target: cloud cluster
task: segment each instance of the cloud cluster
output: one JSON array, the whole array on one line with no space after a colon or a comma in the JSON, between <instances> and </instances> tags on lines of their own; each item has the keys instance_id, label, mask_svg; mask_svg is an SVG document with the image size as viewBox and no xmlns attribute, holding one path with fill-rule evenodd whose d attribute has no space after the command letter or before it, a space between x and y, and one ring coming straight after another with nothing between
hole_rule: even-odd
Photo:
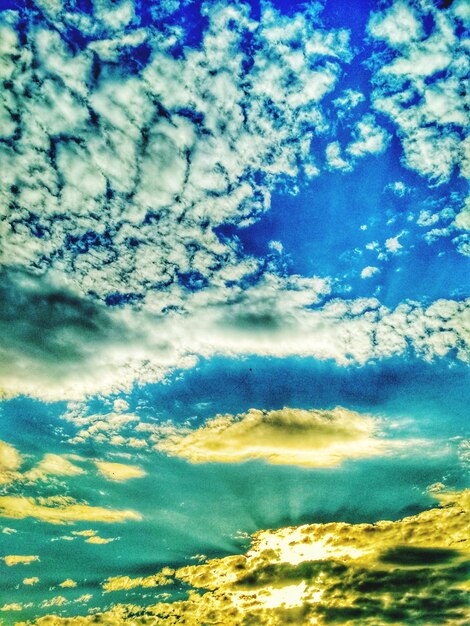
<instances>
[{"instance_id":1,"label":"cloud cluster","mask_svg":"<svg viewBox=\"0 0 470 626\"><path fill-rule=\"evenodd\" d=\"M389 59L384 64L380 56L375 63L375 90L372 95L372 103L375 109L388 116L396 126L403 149L403 161L406 166L438 183L449 180L456 168L463 177L470 178L470 146L468 138L468 116L465 98L465 83L469 70L469 62L466 48L467 42L463 33L469 24L468 9L464 1L453 2L444 11L426 0L415 2L398 0L385 10L373 13L369 21L368 30L371 37L388 45L390 53Z\"/></svg>"},{"instance_id":2,"label":"cloud cluster","mask_svg":"<svg viewBox=\"0 0 470 626\"><path fill-rule=\"evenodd\" d=\"M37 481L48 481L56 477L68 477L82 475L88 473L84 468L73 463L69 459L81 462L92 461L99 475L109 480L119 482L145 476L146 472L140 467L126 463L111 462L100 459L86 459L77 455L62 455L50 453L44 454L43 458L30 469L24 472L20 469L23 462L23 458L14 446L0 440L0 484L7 485L14 482L21 483L29 483ZM122 425L128 423L126 419L114 422L110 421L110 429L116 428L116 424ZM109 443L121 446L121 440L115 442L112 438ZM99 417L105 424L108 415L104 415ZM78 422L87 420L87 418L77 418ZM76 438L72 438L69 442L76 443ZM131 440L128 445L137 446ZM83 437L79 437L79 441L84 441ZM118 417L126 418L124 414ZM89 435L93 437L94 431Z\"/></svg>"},{"instance_id":3,"label":"cloud cluster","mask_svg":"<svg viewBox=\"0 0 470 626\"><path fill-rule=\"evenodd\" d=\"M102 1L88 14L75 5L38 1L28 11L28 21L16 10L1 13L2 129L0 157L6 165L2 170L0 238L0 394L27 394L46 399L82 399L88 395L126 390L134 384L160 380L174 369L193 366L199 356L230 355L311 356L347 365L413 351L427 360L450 353L468 361L467 303L441 300L429 307L407 301L391 311L374 300L331 301L323 307L317 306L331 289L331 279L280 275L278 267L243 253L237 242L215 234L220 224L247 225L270 206L269 191L285 184L294 192L298 181L318 174L311 145L314 136L336 132L325 113L323 100L338 86L343 65L352 58L347 30L323 30L317 10L286 16L265 3L257 20L244 4L215 2L204 6L206 26L198 46L185 45L183 30L164 22L139 27L132 1L115 5ZM457 141L458 130L439 136L462 121L456 91L464 64L455 30L465 17L460 1L444 12L431 9L435 31L423 35L423 12L400 1L386 11L373 14L368 25L371 37L394 48L393 60L377 69L373 105L396 121L409 165L442 180L451 174L447 144ZM379 154L389 142L375 115L367 111L352 122L352 138L343 150L333 136L327 149L327 167L345 169L366 154ZM330 108L340 118L365 99L358 91L342 90ZM405 74L409 70L413 87L427 103L401 107ZM107 441L114 435L98 423L85 425L79 437ZM422 134L438 133L439 148L429 150L432 169L423 155L429 148L416 146ZM152 20L164 19L178 8L171 2L152 10ZM125 63L147 49L147 60L132 70ZM70 47L70 29L82 33L82 44ZM442 58L439 65L424 68L421 58ZM461 230L467 223L462 211L454 226ZM440 113L452 99L453 118ZM387 247L390 254L401 244L393 237ZM361 272L364 279L377 272L369 265ZM427 79L444 68L446 78Z\"/></svg>"},{"instance_id":4,"label":"cloud cluster","mask_svg":"<svg viewBox=\"0 0 470 626\"><path fill-rule=\"evenodd\" d=\"M339 141L330 142L326 149L326 161L329 169L349 172L353 170L357 160L367 155L377 155L383 153L388 146L390 140L390 136L377 122L376 118L372 114L368 113L361 118L353 127L352 132L352 139L343 152ZM354 106L354 102L348 102L349 106Z\"/></svg>"},{"instance_id":5,"label":"cloud cluster","mask_svg":"<svg viewBox=\"0 0 470 626\"><path fill-rule=\"evenodd\" d=\"M77 8L74 29L84 28L91 40L80 49L70 50L67 32L72 14L40 2L41 7L54 14L53 24L32 8L25 31L19 28L21 15L13 11L2 13L2 72L8 88L3 92L1 159L7 165L2 171L2 206L5 212L0 228L1 263L43 271L55 268L82 290L113 303L141 298L147 291L177 285L192 290L215 280L225 282L239 271L237 250L219 240L213 229L224 222L246 223L269 206L269 190L286 179L316 176L318 172L311 149L312 136L328 129L320 101L334 89L344 63L350 59L347 30L324 32L319 21L301 13L285 17L266 3L258 21L250 17L246 4L214 2L203 9L208 24L199 47L183 46L178 56L174 48L185 44L177 27L163 32L152 25L140 29L123 22L110 39L96 30L90 38L90 24ZM125 66L126 55L137 53L141 44L148 48L148 62L136 72Z\"/></svg>"},{"instance_id":6,"label":"cloud cluster","mask_svg":"<svg viewBox=\"0 0 470 626\"><path fill-rule=\"evenodd\" d=\"M333 299L320 307L319 302L328 289L328 282L317 278L288 277L266 274L251 286L234 288L210 287L187 298L177 298L171 311L159 312L157 299L141 312L130 309L110 310L46 279L16 273L5 278L3 296L0 300L0 359L1 391L6 395L27 394L46 399L78 400L98 392L106 393L129 389L134 382L145 383L162 379L174 369L193 366L200 355L208 358L221 354L236 357L252 354L281 357L295 355L335 360L340 365L361 364L390 356L412 354L430 360L451 353L467 363L469 359L469 301L438 300L426 308L413 301L402 302L393 311L371 297L352 300ZM106 420L90 419L89 423L83 422L81 438L93 437L107 442L116 434ZM128 413L118 417L108 416L110 424L123 419L133 419Z\"/></svg>"},{"instance_id":7,"label":"cloud cluster","mask_svg":"<svg viewBox=\"0 0 470 626\"><path fill-rule=\"evenodd\" d=\"M118 577L106 580L102 587L108 592L168 584L173 580L184 582L192 587L186 600L176 600L145 607L117 603L101 614L63 618L57 615L40 616L34 623L40 626L67 624L83 626L99 620L107 624L144 624L154 620L159 623L196 625L203 623L222 623L235 626L253 624L279 626L290 623L304 625L315 623L321 626L333 623L351 624L404 623L408 624L441 623L463 625L468 616L466 594L466 559L470 550L467 528L469 521L469 492L439 493L440 506L397 521L380 521L375 524L328 523L261 531L254 535L250 549L243 555L212 559L205 563L162 572L143 578Z\"/></svg>"}]
</instances>

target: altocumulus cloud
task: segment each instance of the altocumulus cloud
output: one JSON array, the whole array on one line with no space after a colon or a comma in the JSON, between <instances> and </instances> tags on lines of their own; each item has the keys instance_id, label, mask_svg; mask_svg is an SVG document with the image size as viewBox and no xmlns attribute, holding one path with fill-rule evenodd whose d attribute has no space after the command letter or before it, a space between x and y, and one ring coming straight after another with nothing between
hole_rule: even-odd
<instances>
[{"instance_id":1,"label":"altocumulus cloud","mask_svg":"<svg viewBox=\"0 0 470 626\"><path fill-rule=\"evenodd\" d=\"M448 180L456 167L464 178L470 178L469 142L465 131L468 127L465 99L462 95L468 69L468 61L465 38L458 35L460 30L469 26L468 6L462 1L453 2L447 11L438 10L432 3L421 1L411 3L399 0L385 10L372 14L367 27L371 37L387 44L392 52L391 61L384 64L377 62L374 80L376 87L372 95L373 107L390 117L397 128L404 149L403 160L406 166L438 182ZM425 23L429 23L431 17L434 27L427 34Z\"/></svg>"},{"instance_id":2,"label":"altocumulus cloud","mask_svg":"<svg viewBox=\"0 0 470 626\"><path fill-rule=\"evenodd\" d=\"M179 59L171 51L177 43L177 29L166 36L152 27L123 35L133 15L110 40L94 38L86 48L72 53L60 33L68 19L58 4L52 29L34 5L30 10L25 42L20 42L17 31L19 15L13 11L2 13L3 77L9 84L4 95L2 161L9 165L3 171L3 205L7 210L0 232L3 264L65 271L85 293L92 291L102 298L120 294L142 297L150 287L172 285L181 273L197 273L201 280L229 277L238 256L231 246L222 244L212 229L225 222L242 223L269 207L269 189L281 179L318 174L310 149L313 135L329 128L320 102L335 86L342 66L350 57L347 30L323 32L318 21L301 14L289 19L266 4L259 21L251 20L246 5L216 3L205 8L208 25L199 48L186 47ZM125 74L113 57L145 41L150 48L150 60L142 72Z\"/></svg>"}]
</instances>

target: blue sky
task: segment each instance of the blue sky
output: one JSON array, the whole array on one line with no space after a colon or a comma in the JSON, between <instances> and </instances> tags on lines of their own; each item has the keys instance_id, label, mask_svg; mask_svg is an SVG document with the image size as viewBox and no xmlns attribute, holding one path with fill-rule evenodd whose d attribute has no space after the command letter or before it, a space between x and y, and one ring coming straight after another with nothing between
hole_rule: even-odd
<instances>
[{"instance_id":1,"label":"blue sky","mask_svg":"<svg viewBox=\"0 0 470 626\"><path fill-rule=\"evenodd\" d=\"M0 624L89 624L97 613L108 623L226 624L464 624L463 582L468 508L469 271L470 239L468 104L466 93L470 12L466 3L424 0L287 2L110 1L69 2L40 0L26 4L0 2L0 575Z\"/></svg>"}]
</instances>

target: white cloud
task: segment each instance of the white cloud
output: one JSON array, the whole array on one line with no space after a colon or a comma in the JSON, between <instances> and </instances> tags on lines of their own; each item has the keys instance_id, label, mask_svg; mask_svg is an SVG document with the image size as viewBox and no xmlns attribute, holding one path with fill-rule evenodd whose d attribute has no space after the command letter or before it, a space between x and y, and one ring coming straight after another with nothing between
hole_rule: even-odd
<instances>
[{"instance_id":1,"label":"white cloud","mask_svg":"<svg viewBox=\"0 0 470 626\"><path fill-rule=\"evenodd\" d=\"M143 383L160 380L175 368L184 368L194 365L198 356L209 358L219 354L235 357L253 354L281 357L295 355L335 360L338 364L365 363L371 360L411 352L429 360L455 349L457 358L469 361L469 339L466 331L469 303L442 299L426 310L417 303L405 302L392 311L374 299L332 300L321 306L321 297L329 292L329 284L321 279L292 276L285 278L272 274L266 274L250 287L209 287L184 298L175 296L173 309L162 315L159 300L149 300L145 310L108 310L100 305L85 301L72 293L33 279L11 280L0 303L0 327L8 328L1 341L3 394L24 393L47 399L82 399L88 394L118 392L128 388L136 381ZM78 436L84 440L91 435L105 442L120 434L120 427L137 418L133 413L112 412L105 423L99 416L82 417L74 414L71 418L80 429ZM11 314L11 299L14 303L23 302L25 314L20 320ZM42 329L40 343L31 340L39 323ZM435 326L433 321L443 310L447 315ZM374 337L385 333L384 340L377 342ZM121 445L137 445L123 438ZM29 373L26 379L23 374L25 367ZM388 248L396 248L391 241Z\"/></svg>"},{"instance_id":2,"label":"white cloud","mask_svg":"<svg viewBox=\"0 0 470 626\"><path fill-rule=\"evenodd\" d=\"M368 266L362 269L361 274L360 274L363 279L371 277L380 272L379 268L378 268L374 266Z\"/></svg>"},{"instance_id":3,"label":"white cloud","mask_svg":"<svg viewBox=\"0 0 470 626\"><path fill-rule=\"evenodd\" d=\"M241 263L236 246L220 242L213 229L225 221L241 224L270 207L269 189L289 178L310 177L319 173L310 149L314 132L323 132L327 125L320 101L336 86L341 65L351 57L347 30L324 31L301 13L287 18L265 4L259 22L250 18L245 5L216 3L203 7L209 23L199 48L186 46L180 59L167 50L179 38L176 28L166 37L149 28L132 29L131 3L96 5L92 17L44 2L43 7L53 20L54 29L31 22L26 43L20 46L14 30L15 12L3 18L3 54L12 88L4 96L14 100L18 113L11 120L6 107L3 127L11 136L18 130L14 145L1 144L3 189L2 204L10 210L0 229L1 263L44 271L54 267L84 293L92 292L101 298L122 296L141 297L151 289L180 287L180 274L195 274L203 281L223 281L226 270L237 265L249 272L257 262ZM146 41L151 54L148 64L138 73L115 72L123 50ZM93 41L72 55L61 35L67 25L82 30ZM253 40L252 64L244 41ZM99 78L92 77L99 65Z\"/></svg>"},{"instance_id":4,"label":"white cloud","mask_svg":"<svg viewBox=\"0 0 470 626\"><path fill-rule=\"evenodd\" d=\"M399 239L401 235L397 235L397 236L389 238L385 241L385 247L387 251L393 254L397 253L403 247L399 240Z\"/></svg>"},{"instance_id":5,"label":"white cloud","mask_svg":"<svg viewBox=\"0 0 470 626\"><path fill-rule=\"evenodd\" d=\"M389 116L396 126L403 149L403 161L405 165L439 184L448 181L457 166L461 175L468 177L465 152L465 138L468 122L465 99L462 95L469 68L465 39L459 33L461 18L459 4L444 11L438 9L428 2L421 0L411 5L398 0L388 10L372 14L368 27L371 36L384 41L396 52L386 65L378 64L374 80L376 87L372 97L373 106L379 111ZM425 35L423 25L426 17L432 19L433 24L431 32Z\"/></svg>"},{"instance_id":6,"label":"white cloud","mask_svg":"<svg viewBox=\"0 0 470 626\"><path fill-rule=\"evenodd\" d=\"M329 144L326 148L326 161L328 165L331 169L338 169L346 172L353 170L352 164L344 159L341 154L341 147L338 141L336 141Z\"/></svg>"},{"instance_id":7,"label":"white cloud","mask_svg":"<svg viewBox=\"0 0 470 626\"><path fill-rule=\"evenodd\" d=\"M1 391L3 395L28 394L46 399L79 399L98 392L119 392L139 383L160 380L175 368L192 367L199 356L296 355L336 360L339 364L359 363L411 350L428 359L455 349L460 359L468 360L468 341L464 332L466 303L448 301L456 316L445 327L433 328L422 337L414 318L429 320L423 305L405 302L393 312L374 300L332 301L321 307L332 281L316 277L278 276L275 269L262 270L262 261L244 254L239 244L219 239L213 230L220 224L248 225L270 206L270 191L290 179L290 192L300 180L319 174L311 141L317 133L327 136L326 167L348 171L361 157L382 152L389 138L373 113L354 119L351 142L341 146L323 108L323 98L338 86L342 65L352 58L347 30L325 31L312 12L285 16L265 4L257 22L243 5L211 3L204 8L208 23L199 47L186 46L178 57L169 49L183 39L174 28L165 37L150 28L136 28L129 7L95 9L92 17L46 1L41 4L55 26L30 22L26 44L20 46L15 29L16 12L1 14L1 70L10 83L4 97L16 103L14 139L0 142L2 205L9 212L0 224L1 263L11 269L1 272L0 323ZM459 134L448 129L461 120L461 107L453 98L465 66L453 27L459 9L436 13L436 32L423 39L413 24L420 14L417 8L407 11L405 34L396 33L397 16L406 15L403 2L383 15L378 13L371 20L370 33L398 47L395 59L376 73L375 108L391 116L399 128L407 164L440 181L449 175L462 149ZM104 427L98 420L82 424L75 441L93 440L137 447L141 440ZM452 56L447 77L427 85L418 66L421 54ZM145 41L150 51L149 63L140 72L126 72L121 51ZM341 90L332 107L346 114L365 100L360 91ZM62 35L72 25L94 42L71 54ZM416 64L411 88L405 88L399 62ZM396 252L401 244L396 236L386 241L384 254ZM390 343L376 345L375 332L387 335ZM111 309L99 303L108 297L111 303L131 302ZM119 404L112 413L126 419L127 409ZM167 16L175 9L172 3L157 8ZM416 91L421 104L405 105ZM464 252L467 244L460 238L456 244ZM118 72L115 59L124 65Z\"/></svg>"},{"instance_id":8,"label":"white cloud","mask_svg":"<svg viewBox=\"0 0 470 626\"><path fill-rule=\"evenodd\" d=\"M371 115L367 115L357 122L355 129L355 139L347 146L346 151L355 157L363 157L369 154L378 154L384 151L387 145L389 137L388 133L376 123L376 119Z\"/></svg>"},{"instance_id":9,"label":"white cloud","mask_svg":"<svg viewBox=\"0 0 470 626\"><path fill-rule=\"evenodd\" d=\"M421 39L423 35L422 25L414 9L407 3L399 1L394 3L391 7L382 13L373 13L368 24L368 30L373 37L384 40L391 46L396 47Z\"/></svg>"}]
</instances>

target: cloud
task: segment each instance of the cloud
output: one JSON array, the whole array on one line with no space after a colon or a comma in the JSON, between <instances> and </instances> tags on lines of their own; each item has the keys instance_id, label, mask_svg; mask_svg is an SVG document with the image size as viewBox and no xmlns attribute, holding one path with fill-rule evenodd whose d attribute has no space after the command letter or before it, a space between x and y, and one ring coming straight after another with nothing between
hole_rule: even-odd
<instances>
[{"instance_id":1,"label":"cloud","mask_svg":"<svg viewBox=\"0 0 470 626\"><path fill-rule=\"evenodd\" d=\"M33 556L11 555L6 555L8 556L1 557L7 566L12 566L20 564L28 565L32 562L40 560L38 556Z\"/></svg>"},{"instance_id":2,"label":"cloud","mask_svg":"<svg viewBox=\"0 0 470 626\"><path fill-rule=\"evenodd\" d=\"M366 279L364 278L369 278L375 275L380 272L379 268L378 268L374 266L366 266L361 272L361 278Z\"/></svg>"},{"instance_id":3,"label":"cloud","mask_svg":"<svg viewBox=\"0 0 470 626\"><path fill-rule=\"evenodd\" d=\"M12 445L0 440L0 484L7 484L16 479L19 475L18 469L19 469L23 461L21 456L17 450Z\"/></svg>"},{"instance_id":4,"label":"cloud","mask_svg":"<svg viewBox=\"0 0 470 626\"><path fill-rule=\"evenodd\" d=\"M376 118L371 114L367 114L354 124L352 131L352 138L349 144L345 148L343 153L339 141L335 141L328 144L325 151L326 161L329 169L335 170L336 169L345 172L351 172L356 164L357 160L369 155L377 155L383 152L388 145L390 138L389 134L381 127L377 123ZM339 99L335 101L336 104L340 103L347 104L348 100ZM351 107L357 99L357 98L351 103Z\"/></svg>"},{"instance_id":5,"label":"cloud","mask_svg":"<svg viewBox=\"0 0 470 626\"><path fill-rule=\"evenodd\" d=\"M22 476L28 480L43 480L50 476L72 476L84 474L85 470L72 463L66 458L63 456L49 453L44 455L43 459L33 468Z\"/></svg>"},{"instance_id":6,"label":"cloud","mask_svg":"<svg viewBox=\"0 0 470 626\"><path fill-rule=\"evenodd\" d=\"M195 463L208 462L236 463L252 459L261 459L269 463L318 467L334 466L349 458L365 457L383 453L384 444L376 437L377 423L373 418L338 407L332 410L307 410L287 408L273 411L250 409L247 413L236 416L220 415L194 430L186 429L164 438L155 445L156 449L175 456L179 456Z\"/></svg>"},{"instance_id":7,"label":"cloud","mask_svg":"<svg viewBox=\"0 0 470 626\"><path fill-rule=\"evenodd\" d=\"M3 170L3 205L11 208L0 230L3 264L43 271L54 268L85 293L113 301L139 300L148 290L181 285L188 274L203 282L221 279L239 263L238 254L232 245L221 243L213 229L224 222L247 223L270 207L270 189L298 177L307 179L319 174L311 148L314 133L328 129L321 101L335 88L343 65L352 58L346 29L326 31L306 13L284 16L267 3L256 20L243 3L213 3L202 8L207 26L197 47L185 41L183 28L169 27L165 35L152 24L142 28L118 19L111 29L103 9L95 24L77 7L72 11L42 2L51 24L30 10L21 42L17 31L23 12L11 11L2 14L5 71L8 82L4 112L2 161L10 165ZM149 59L135 72L125 64L133 50L145 45ZM72 52L68 44L69 27L83 33L86 44ZM182 53L174 55L175 45Z\"/></svg>"},{"instance_id":8,"label":"cloud","mask_svg":"<svg viewBox=\"0 0 470 626\"><path fill-rule=\"evenodd\" d=\"M138 512L130 510L118 510L78 503L72 498L53 496L46 498L37 498L18 496L0 496L0 517L16 519L23 519L31 517L41 521L53 524L63 524L81 521L93 521L107 523L119 523L129 520L137 521L143 518Z\"/></svg>"},{"instance_id":9,"label":"cloud","mask_svg":"<svg viewBox=\"0 0 470 626\"><path fill-rule=\"evenodd\" d=\"M57 586L64 588L73 588L77 586L77 584L74 580L70 579L66 579L61 583Z\"/></svg>"},{"instance_id":10,"label":"cloud","mask_svg":"<svg viewBox=\"0 0 470 626\"><path fill-rule=\"evenodd\" d=\"M34 585L38 583L39 582L39 578L37 577L32 577L28 578L24 578L23 580L23 584L26 585Z\"/></svg>"},{"instance_id":11,"label":"cloud","mask_svg":"<svg viewBox=\"0 0 470 626\"><path fill-rule=\"evenodd\" d=\"M32 606L32 603L23 603L16 602L12 603L7 603L0 607L0 611L21 611Z\"/></svg>"},{"instance_id":12,"label":"cloud","mask_svg":"<svg viewBox=\"0 0 470 626\"><path fill-rule=\"evenodd\" d=\"M377 122L373 115L368 114L358 121L355 127L354 138L352 142L347 146L346 151L354 157L359 158L363 157L369 154L379 154L385 150L389 140L389 136L387 132L377 124Z\"/></svg>"},{"instance_id":13,"label":"cloud","mask_svg":"<svg viewBox=\"0 0 470 626\"><path fill-rule=\"evenodd\" d=\"M113 462L101 461L96 460L95 464L100 474L108 480L115 481L124 481L145 476L146 472L139 467L134 465L125 464Z\"/></svg>"},{"instance_id":14,"label":"cloud","mask_svg":"<svg viewBox=\"0 0 470 626\"><path fill-rule=\"evenodd\" d=\"M386 41L390 46L399 48L405 45L421 40L423 36L423 30L421 22L415 10L407 2L398 1L385 11L381 13L373 13L369 21L368 28L373 37Z\"/></svg>"},{"instance_id":15,"label":"cloud","mask_svg":"<svg viewBox=\"0 0 470 626\"><path fill-rule=\"evenodd\" d=\"M62 281L42 279L30 274L1 272L0 285L0 364L1 389L8 394L29 393L42 396L58 395L58 390L63 387L66 395L81 395L96 385L92 381L100 369L105 379L116 366L116 360L123 362L124 358L123 350L118 348L120 341L124 339L131 343L135 338L134 331L129 330L124 319L109 312L103 307L81 297L72 290L63 287Z\"/></svg>"},{"instance_id":16,"label":"cloud","mask_svg":"<svg viewBox=\"0 0 470 626\"><path fill-rule=\"evenodd\" d=\"M171 584L174 582L172 578L175 572L173 569L167 567L162 569L162 571L157 574L145 577L141 577L131 578L127 576L109 577L102 585L103 590L106 592L129 590L137 588L146 588L157 587Z\"/></svg>"},{"instance_id":17,"label":"cloud","mask_svg":"<svg viewBox=\"0 0 470 626\"><path fill-rule=\"evenodd\" d=\"M439 300L426 309L416 302L404 302L391 311L375 299L331 300L323 306L317 306L329 288L327 280L296 276L282 277L267 273L251 286L226 288L214 286L180 301L176 308L163 314L154 309L158 300L149 301L146 309L111 311L78 297L69 291L52 287L46 282L30 277L4 282L5 296L0 302L0 325L8 329L1 338L0 384L5 394L12 395L23 393L46 399L83 399L85 395L130 389L134 382L144 383L164 379L173 369L191 367L197 362L196 355L209 358L219 354L236 357L252 354L281 357L295 355L335 360L339 364L360 363L413 351L417 356L431 360L454 350L457 358L469 361L468 337L465 332L468 301ZM133 414L115 412L106 420L89 418L89 422L81 422L81 441L92 435L99 442L111 441L122 421L136 419ZM136 441L113 440L117 444L141 445ZM25 304L20 318L15 312L19 301ZM37 333L38 326L43 328L41 335Z\"/></svg>"},{"instance_id":18,"label":"cloud","mask_svg":"<svg viewBox=\"0 0 470 626\"><path fill-rule=\"evenodd\" d=\"M352 171L353 168L352 163L344 159L341 152L341 147L338 141L330 143L326 148L325 153L327 163L330 168L333 169L341 170L345 172Z\"/></svg>"},{"instance_id":19,"label":"cloud","mask_svg":"<svg viewBox=\"0 0 470 626\"><path fill-rule=\"evenodd\" d=\"M385 10L373 13L369 21L368 30L372 37L386 43L391 49L391 60L383 64L379 58L372 60L376 70L374 80L376 87L372 95L372 103L376 110L388 116L396 126L403 150L402 160L405 165L438 184L449 180L456 168L463 177L469 177L466 132L468 121L465 108L464 88L468 66L465 39L461 33L461 3L455 3L444 12L426 2L407 3L400 0ZM433 22L427 34L425 28L426 19L428 25Z\"/></svg>"},{"instance_id":20,"label":"cloud","mask_svg":"<svg viewBox=\"0 0 470 626\"><path fill-rule=\"evenodd\" d=\"M260 625L281 626L287 623L324 625L338 622L363 624L392 623L420 624L438 621L455 625L464 623L467 610L465 560L470 551L468 533L470 492L436 493L441 505L413 516L394 521L354 524L334 522L260 531L253 535L251 545L245 554L212 559L201 564L185 566L175 571L166 568L152 576L132 578L125 575L106 579L102 590L109 592L159 586L180 582L190 586L187 599L176 599L144 607L116 604L101 614L67 618L51 615L38 618L35 623L41 626L66 622L84 626L98 619L109 624L143 624L151 620L195 626L203 622L219 622L233 626L254 620Z\"/></svg>"},{"instance_id":21,"label":"cloud","mask_svg":"<svg viewBox=\"0 0 470 626\"><path fill-rule=\"evenodd\" d=\"M88 543L96 545L104 545L109 543L115 541L115 538L103 538L99 536L93 536L85 540L85 542Z\"/></svg>"},{"instance_id":22,"label":"cloud","mask_svg":"<svg viewBox=\"0 0 470 626\"><path fill-rule=\"evenodd\" d=\"M96 535L97 531L90 529L84 529L86 530L76 531L72 531L72 534L77 536L90 537Z\"/></svg>"},{"instance_id":23,"label":"cloud","mask_svg":"<svg viewBox=\"0 0 470 626\"><path fill-rule=\"evenodd\" d=\"M24 22L19 11L2 12L2 71L6 83L0 156L7 165L2 172L2 204L8 211L1 223L0 326L0 392L7 396L26 394L48 400L80 400L90 395L128 390L135 384L161 380L173 370L194 366L198 356L295 355L337 360L338 364L362 363L411 350L428 359L454 351L468 361L468 346L462 331L465 304L457 303L457 317L442 332L434 322L425 337L414 322L419 315L429 322L424 305L404 302L393 312L376 302L358 315L363 299L318 305L333 287L331 279L279 275L279 270L244 252L239 242L216 235L221 224L248 226L270 207L270 193L277 189L291 191L320 172L311 141L318 136L325 137L327 168L349 170L359 158L385 150L389 138L378 116L385 113L397 126L407 165L439 181L447 179L465 147L456 128L464 122L459 95L463 62L456 32L463 15L458 3L446 12L432 9L436 32L424 37L422 9L401 2L371 16L368 34L396 51L390 63L374 57L374 112L361 112L350 122L351 140L338 142L337 126L366 99L360 92L340 87L341 69L353 58L347 29L324 30L318 9L284 16L266 2L256 20L242 3L211 3L203 9L206 26L197 47L185 41L184 28L168 27L168 31L138 26L133 10L98 4L91 15L59 3L40 2L42 19L32 8ZM143 447L142 439L116 436L89 423L75 439ZM147 46L148 60L132 72L126 64L138 46ZM449 74L427 83L434 70L420 61L428 56ZM73 52L68 45L68 29L83 33L83 45ZM166 19L175 8L152 8L152 19ZM328 119L324 102L339 87ZM390 343L376 343L374 333L385 334L391 334ZM457 248L464 253L469 246L459 237ZM410 70L412 89L402 79ZM465 217L458 217L455 225L465 225ZM414 90L421 100L414 105Z\"/></svg>"},{"instance_id":24,"label":"cloud","mask_svg":"<svg viewBox=\"0 0 470 626\"><path fill-rule=\"evenodd\" d=\"M145 441L137 440L133 437L124 437L120 434L125 430L133 430L135 427L135 422L139 422L139 418L135 413L115 412L103 414L84 415L82 406L77 409L68 411L63 417L79 428L75 437L69 439L69 443L82 443L90 438L96 443L108 443L112 445L124 445L132 447L145 447Z\"/></svg>"},{"instance_id":25,"label":"cloud","mask_svg":"<svg viewBox=\"0 0 470 626\"><path fill-rule=\"evenodd\" d=\"M42 608L49 608L57 606L63 606L69 603L69 602L65 597L61 595L59 595L52 597L53 598L43 600L39 606Z\"/></svg>"},{"instance_id":26,"label":"cloud","mask_svg":"<svg viewBox=\"0 0 470 626\"><path fill-rule=\"evenodd\" d=\"M375 299L343 300L336 298L319 307L322 297L331 289L327 280L294 275L286 277L267 272L251 285L226 287L214 285L186 297L178 297L170 311L161 313L159 299L148 296L145 310L110 310L102 305L86 300L52 280L14 273L5 279L0 300L0 368L1 386L5 395L27 394L44 399L81 399L91 394L116 392L128 389L136 382L143 384L163 379L174 369L192 367L197 361L197 355L208 358L222 354L233 358L253 354L279 357L295 355L335 360L338 364L361 363L411 352L429 360L454 350L457 358L468 361L470 352L468 338L465 332L468 301L439 300L427 308L413 301L403 302L391 311ZM82 428L77 440L84 440L92 435L97 442L111 441L124 423L137 418L132 413L112 412L107 420L89 417L89 422L73 418ZM112 440L118 445L142 445L134 439Z\"/></svg>"}]
</instances>

